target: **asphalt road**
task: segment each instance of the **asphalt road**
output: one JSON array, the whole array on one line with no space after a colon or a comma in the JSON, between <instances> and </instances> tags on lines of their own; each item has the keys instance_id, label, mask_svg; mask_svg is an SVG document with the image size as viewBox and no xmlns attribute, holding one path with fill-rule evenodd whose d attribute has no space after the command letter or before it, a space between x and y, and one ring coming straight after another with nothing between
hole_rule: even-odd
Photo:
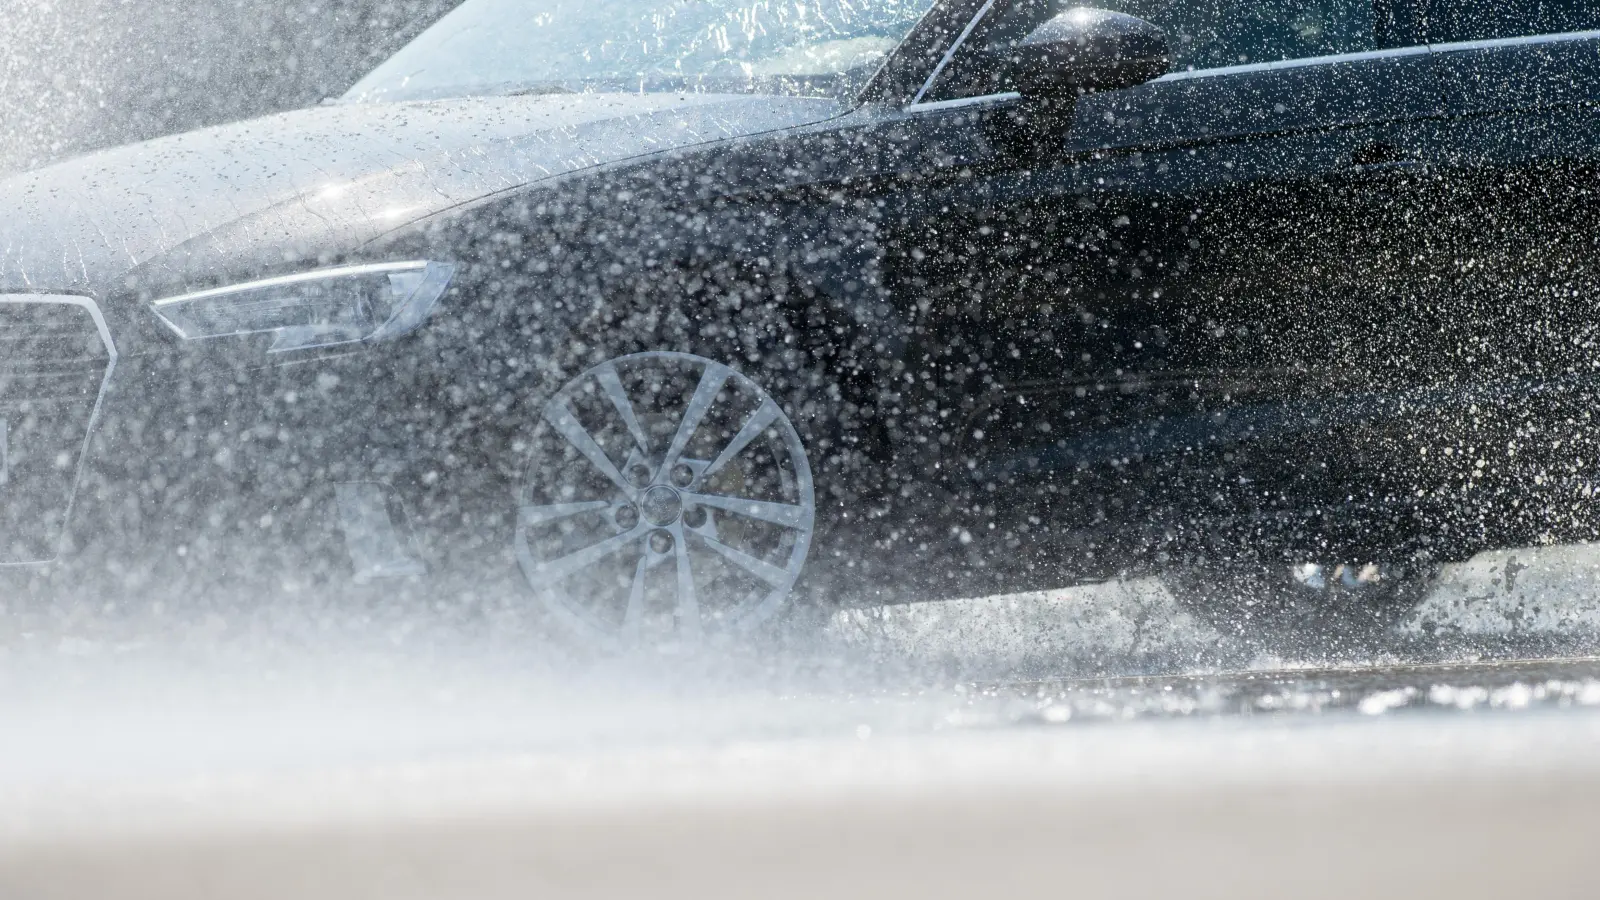
<instances>
[{"instance_id":1,"label":"asphalt road","mask_svg":"<svg viewBox=\"0 0 1600 900\"><path fill-rule=\"evenodd\" d=\"M535 721L544 701L458 703L453 714L393 706L350 718L300 703L245 704L250 716L199 718L227 735L198 746L181 709L148 723L166 732L167 767L152 767L135 746L130 767L86 768L82 752L47 774L8 769L0 824L0 897L181 898L810 897L1118 896L1275 897L1593 896L1600 879L1588 855L1599 794L1600 662L1591 660L1057 682L851 696L661 695L612 703L615 730ZM449 747L424 737L453 724L466 742ZM521 723L492 729L484 718L497 711ZM98 754L117 755L118 738L105 733Z\"/></svg>"},{"instance_id":2,"label":"asphalt road","mask_svg":"<svg viewBox=\"0 0 1600 900\"><path fill-rule=\"evenodd\" d=\"M1243 668L1217 666L1229 637L1149 583L840 613L816 643L733 660L577 660L416 639L428 628L381 629L383 641L351 641L371 620L322 627L323 642L269 640L224 624L116 634L46 618L0 642L0 898L161 898L821 897L1101 896L1272 897L1594 896L1600 877L1588 857L1600 797L1600 664L1591 548L1550 548L1518 556L1516 586L1505 577L1508 559L1485 557L1448 572L1377 650L1339 642L1337 615L1279 644L1252 639ZM1517 658L1518 648L1559 646L1565 657Z\"/></svg>"}]
</instances>

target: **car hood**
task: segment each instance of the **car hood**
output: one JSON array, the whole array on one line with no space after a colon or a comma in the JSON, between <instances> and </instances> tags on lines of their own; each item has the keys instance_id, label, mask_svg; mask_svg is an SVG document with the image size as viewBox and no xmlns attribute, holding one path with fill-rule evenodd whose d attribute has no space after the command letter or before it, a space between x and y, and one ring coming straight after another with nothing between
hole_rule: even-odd
<instances>
[{"instance_id":1,"label":"car hood","mask_svg":"<svg viewBox=\"0 0 1600 900\"><path fill-rule=\"evenodd\" d=\"M0 181L0 290L53 291L105 295L152 283L203 281L343 254L398 227L484 196L598 165L698 144L822 121L845 111L837 101L750 95L578 94L445 100L421 103L333 105L292 112L112 149Z\"/></svg>"}]
</instances>

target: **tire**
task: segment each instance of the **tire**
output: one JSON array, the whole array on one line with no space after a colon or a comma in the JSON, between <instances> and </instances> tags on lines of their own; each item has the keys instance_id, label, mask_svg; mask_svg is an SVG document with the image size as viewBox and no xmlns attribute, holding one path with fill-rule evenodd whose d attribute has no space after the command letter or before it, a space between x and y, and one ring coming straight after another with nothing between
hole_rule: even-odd
<instances>
[{"instance_id":1,"label":"tire","mask_svg":"<svg viewBox=\"0 0 1600 900\"><path fill-rule=\"evenodd\" d=\"M1247 664L1263 660L1317 663L1365 662L1401 646L1397 625L1430 588L1438 567L1425 562L1390 564L1272 566L1257 562L1236 567L1211 561L1166 574L1163 579L1169 590L1190 613L1216 630L1222 639L1220 650L1223 664Z\"/></svg>"}]
</instances>

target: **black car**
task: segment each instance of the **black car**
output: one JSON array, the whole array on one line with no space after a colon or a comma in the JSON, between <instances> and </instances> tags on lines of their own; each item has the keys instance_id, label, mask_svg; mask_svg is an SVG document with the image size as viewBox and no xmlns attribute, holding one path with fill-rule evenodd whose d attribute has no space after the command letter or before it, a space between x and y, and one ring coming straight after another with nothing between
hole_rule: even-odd
<instances>
[{"instance_id":1,"label":"black car","mask_svg":"<svg viewBox=\"0 0 1600 900\"><path fill-rule=\"evenodd\" d=\"M1600 1L1541 0L1105 0L1113 9L1068 8L1042 0L599 0L469 0L338 99L313 108L98 153L0 182L0 551L10 603L62 593L120 597L367 590L516 606L538 599L574 631L605 644L691 642L748 631L791 600L914 599L1150 573L1211 585L1258 572L1343 572L1354 581L1413 575L1491 547L1594 538L1600 202Z\"/></svg>"}]
</instances>

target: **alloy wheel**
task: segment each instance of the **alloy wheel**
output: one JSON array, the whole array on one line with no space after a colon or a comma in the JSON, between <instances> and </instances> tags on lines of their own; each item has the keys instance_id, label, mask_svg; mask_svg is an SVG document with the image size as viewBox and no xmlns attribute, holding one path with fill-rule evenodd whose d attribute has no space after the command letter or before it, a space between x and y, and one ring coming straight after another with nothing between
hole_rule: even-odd
<instances>
[{"instance_id":1,"label":"alloy wheel","mask_svg":"<svg viewBox=\"0 0 1600 900\"><path fill-rule=\"evenodd\" d=\"M776 613L795 584L809 551L816 519L812 474L799 433L771 395L749 378L716 361L684 353L650 352L614 358L579 375L548 400L528 448L530 458L520 498L515 550L528 583L558 618L587 638L611 646L693 647L708 639L747 630Z\"/></svg>"}]
</instances>

